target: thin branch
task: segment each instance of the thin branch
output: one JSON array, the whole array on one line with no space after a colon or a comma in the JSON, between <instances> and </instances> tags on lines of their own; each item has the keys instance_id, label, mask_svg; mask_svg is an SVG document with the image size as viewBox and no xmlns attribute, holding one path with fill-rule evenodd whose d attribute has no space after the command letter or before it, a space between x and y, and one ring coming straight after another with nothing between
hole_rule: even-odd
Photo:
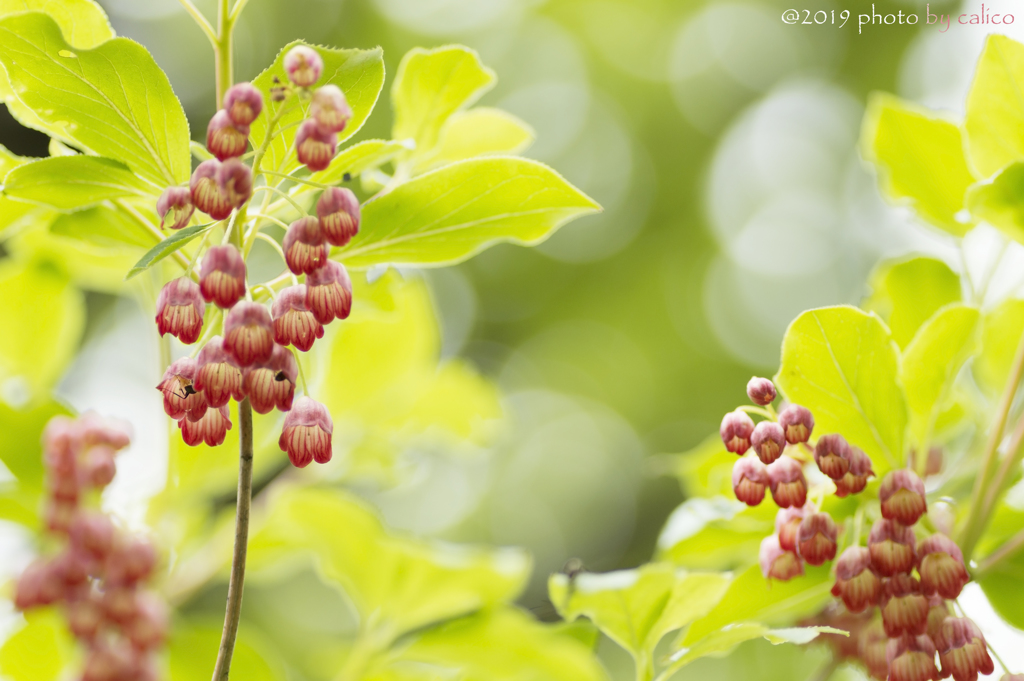
<instances>
[{"instance_id":1,"label":"thin branch","mask_svg":"<svg viewBox=\"0 0 1024 681\"><path fill-rule=\"evenodd\" d=\"M155 226L147 220L133 208L121 200L114 200L115 204L126 212L135 222L141 226L155 238L157 243L161 242L165 239L165 235ZM187 270L191 261L179 250L172 252L172 257L180 264L183 269ZM193 273L189 273L194 280L198 277Z\"/></svg>"},{"instance_id":2,"label":"thin branch","mask_svg":"<svg viewBox=\"0 0 1024 681\"><path fill-rule=\"evenodd\" d=\"M288 193L274 186L268 185L262 185L254 189L253 193L260 191L270 191L280 195L285 200L293 206L300 215L306 215L306 209L300 204Z\"/></svg>"},{"instance_id":3,"label":"thin branch","mask_svg":"<svg viewBox=\"0 0 1024 681\"><path fill-rule=\"evenodd\" d=\"M274 216L255 212L248 214L252 217L268 220L277 224L287 231L289 225L278 218ZM254 239L262 235L262 233L258 232L252 237Z\"/></svg>"},{"instance_id":4,"label":"thin branch","mask_svg":"<svg viewBox=\"0 0 1024 681\"><path fill-rule=\"evenodd\" d=\"M230 13L230 18L233 24L236 21L247 4L248 0L236 0L235 4Z\"/></svg>"},{"instance_id":5,"label":"thin branch","mask_svg":"<svg viewBox=\"0 0 1024 681\"><path fill-rule=\"evenodd\" d=\"M279 243L269 235L262 233L257 233L256 238L263 240L271 246L280 256L287 266L287 260L284 251Z\"/></svg>"},{"instance_id":6,"label":"thin branch","mask_svg":"<svg viewBox=\"0 0 1024 681\"><path fill-rule=\"evenodd\" d=\"M304 179L290 174L264 170L263 173L268 175L281 177L297 183L321 189L326 189L331 188L331 185L327 185Z\"/></svg>"},{"instance_id":7,"label":"thin branch","mask_svg":"<svg viewBox=\"0 0 1024 681\"><path fill-rule=\"evenodd\" d=\"M1024 530L1021 530L1007 541L997 550L981 561L978 567L974 572L974 577L977 579L991 571L1003 561L1011 557L1024 548Z\"/></svg>"},{"instance_id":8,"label":"thin branch","mask_svg":"<svg viewBox=\"0 0 1024 681\"><path fill-rule=\"evenodd\" d=\"M180 4L185 8L199 26L208 39L216 51L218 44L217 36L212 25L193 4L190 0L179 0Z\"/></svg>"}]
</instances>

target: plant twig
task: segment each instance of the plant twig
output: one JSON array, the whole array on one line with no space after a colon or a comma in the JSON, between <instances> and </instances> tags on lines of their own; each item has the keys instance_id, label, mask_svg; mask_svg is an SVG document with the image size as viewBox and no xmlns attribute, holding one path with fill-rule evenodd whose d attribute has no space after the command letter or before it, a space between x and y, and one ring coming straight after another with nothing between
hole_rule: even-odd
<instances>
[{"instance_id":1,"label":"plant twig","mask_svg":"<svg viewBox=\"0 0 1024 681\"><path fill-rule=\"evenodd\" d=\"M995 568L1003 561L1011 557L1024 548L1024 530L1021 530L1007 541L997 550L981 561L978 567L974 572L974 577L977 579L988 573Z\"/></svg>"},{"instance_id":2,"label":"plant twig","mask_svg":"<svg viewBox=\"0 0 1024 681\"><path fill-rule=\"evenodd\" d=\"M230 14L228 6L229 0L219 0L217 35L215 46L216 89L217 107L221 106L225 94L233 83L233 18Z\"/></svg>"},{"instance_id":3,"label":"plant twig","mask_svg":"<svg viewBox=\"0 0 1024 681\"><path fill-rule=\"evenodd\" d=\"M209 22L195 6L190 0L179 0L180 3L192 17L202 30L209 40L216 51L218 42L216 34L212 26Z\"/></svg>"}]
</instances>

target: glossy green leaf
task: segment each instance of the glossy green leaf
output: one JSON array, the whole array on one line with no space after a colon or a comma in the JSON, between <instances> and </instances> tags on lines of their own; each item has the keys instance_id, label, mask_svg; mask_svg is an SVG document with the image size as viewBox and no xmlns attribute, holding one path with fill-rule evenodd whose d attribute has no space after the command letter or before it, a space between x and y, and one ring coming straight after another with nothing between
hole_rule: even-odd
<instances>
[{"instance_id":1,"label":"glossy green leaf","mask_svg":"<svg viewBox=\"0 0 1024 681\"><path fill-rule=\"evenodd\" d=\"M1024 162L1016 162L1001 170L990 182L975 184L967 194L967 206L975 218L992 224L1009 237L1024 244Z\"/></svg>"},{"instance_id":2,"label":"glossy green leaf","mask_svg":"<svg viewBox=\"0 0 1024 681\"><path fill-rule=\"evenodd\" d=\"M731 478L731 470L735 462L736 456L726 450L718 433L709 436L696 447L676 456L675 473L679 480L684 494L688 497L706 497L730 493L732 489Z\"/></svg>"},{"instance_id":3,"label":"glossy green leaf","mask_svg":"<svg viewBox=\"0 0 1024 681\"><path fill-rule=\"evenodd\" d=\"M878 476L903 461L905 454L903 444L907 418L906 402L898 378L900 353L887 328L877 316L849 306L840 306L805 311L788 328L783 343L780 371L774 379L789 401L808 407L815 419L815 434L840 432L854 445L863 449L871 458Z\"/></svg>"},{"instance_id":4,"label":"glossy green leaf","mask_svg":"<svg viewBox=\"0 0 1024 681\"><path fill-rule=\"evenodd\" d=\"M1021 94L1024 90L1024 46L1007 36L993 34L989 36L984 47L967 100L966 113L964 124L971 161L982 177L989 177L1010 163L1024 158L1024 108L1021 104Z\"/></svg>"},{"instance_id":5,"label":"glossy green leaf","mask_svg":"<svg viewBox=\"0 0 1024 681\"><path fill-rule=\"evenodd\" d=\"M785 643L802 644L809 643L822 633L846 635L845 631L825 626L795 627L774 629L758 623L743 623L727 626L720 630L711 633L687 647L682 648L671 655L669 668L676 670L702 657L726 655L741 643L758 638L764 638L776 645Z\"/></svg>"},{"instance_id":6,"label":"glossy green leaf","mask_svg":"<svg viewBox=\"0 0 1024 681\"><path fill-rule=\"evenodd\" d=\"M1004 301L994 309L985 314L982 324L982 333L981 352L973 362L972 370L980 385L991 393L1000 393L1005 385L1019 344L1024 333L1024 300L1011 298Z\"/></svg>"},{"instance_id":7,"label":"glossy green leaf","mask_svg":"<svg viewBox=\"0 0 1024 681\"><path fill-rule=\"evenodd\" d=\"M175 232L169 237L150 249L128 272L125 276L127 280L148 269L158 262L169 256L206 231L216 223L205 223L184 228Z\"/></svg>"},{"instance_id":8,"label":"glossy green leaf","mask_svg":"<svg viewBox=\"0 0 1024 681\"><path fill-rule=\"evenodd\" d=\"M964 196L967 189L975 181L965 158L960 129L954 124L892 97L876 95L871 101L865 116L862 134L862 154L876 165L885 194L893 201L914 207L919 216L933 225L956 236L963 236L973 225L958 218L958 214L964 207Z\"/></svg>"},{"instance_id":9,"label":"glossy green leaf","mask_svg":"<svg viewBox=\"0 0 1024 681\"><path fill-rule=\"evenodd\" d=\"M0 648L0 674L12 681L56 681L74 657L76 641L68 630L62 614L54 607L25 613L27 624L12 634Z\"/></svg>"},{"instance_id":10,"label":"glossy green leaf","mask_svg":"<svg viewBox=\"0 0 1024 681\"><path fill-rule=\"evenodd\" d=\"M8 174L4 182L3 193L9 197L62 211L75 210L91 206L106 200L134 196L155 198L152 187L141 180L125 165L117 161L100 157L79 155L43 159L20 166Z\"/></svg>"},{"instance_id":11,"label":"glossy green leaf","mask_svg":"<svg viewBox=\"0 0 1024 681\"><path fill-rule=\"evenodd\" d=\"M2 183L7 174L12 170L35 159L20 156L10 151L2 145L0 145L0 183Z\"/></svg>"},{"instance_id":12,"label":"glossy green leaf","mask_svg":"<svg viewBox=\"0 0 1024 681\"><path fill-rule=\"evenodd\" d=\"M416 174L450 163L479 156L508 154L513 155L520 153L530 146L535 138L534 132L530 126L516 117L498 109L480 107L452 115L441 129L439 141L433 150L419 157L416 163Z\"/></svg>"},{"instance_id":13,"label":"glossy green leaf","mask_svg":"<svg viewBox=\"0 0 1024 681\"><path fill-rule=\"evenodd\" d=\"M416 142L415 156L427 154L437 144L442 127L451 115L473 103L494 84L496 77L493 71L483 65L475 51L461 45L452 45L429 50L418 48L408 51L401 61L392 88L392 104L395 115L392 136L395 140L410 138Z\"/></svg>"},{"instance_id":14,"label":"glossy green leaf","mask_svg":"<svg viewBox=\"0 0 1024 681\"><path fill-rule=\"evenodd\" d=\"M184 183L190 175L189 130L181 104L174 95L169 82L146 49L131 40L116 37L92 49L79 49L67 44L53 19L44 14L29 13L9 17L0 21L0 59L20 102L31 108L42 124L34 126L52 136L75 143L97 154L121 161L159 190L168 185Z\"/></svg>"},{"instance_id":15,"label":"glossy green leaf","mask_svg":"<svg viewBox=\"0 0 1024 681\"><path fill-rule=\"evenodd\" d=\"M327 169L311 174L309 179L314 182L327 185L333 185L343 182L346 174L353 178L368 170L375 169L390 161L398 155L414 147L411 141L404 142L400 141L378 140L374 139L361 142L353 145L344 150L335 157Z\"/></svg>"},{"instance_id":16,"label":"glossy green leaf","mask_svg":"<svg viewBox=\"0 0 1024 681\"><path fill-rule=\"evenodd\" d=\"M900 367L900 377L905 391L910 420L910 430L918 451L925 451L932 443L940 414L951 405L953 384L962 366L976 350L980 315L977 309L960 304L953 304L942 309L922 326L903 354Z\"/></svg>"},{"instance_id":17,"label":"glossy green leaf","mask_svg":"<svg viewBox=\"0 0 1024 681\"><path fill-rule=\"evenodd\" d=\"M906 348L922 324L943 306L961 301L961 285L959 275L942 261L927 257L917 257L900 262L883 262L871 276L872 295L865 301L864 307L879 314L890 328L893 339L901 349Z\"/></svg>"},{"instance_id":18,"label":"glossy green leaf","mask_svg":"<svg viewBox=\"0 0 1024 681\"><path fill-rule=\"evenodd\" d=\"M526 159L500 157L469 160L449 165L400 185L393 190L363 205L361 230L337 256L348 267L361 269L380 264L438 266L459 262L496 243L509 242L531 245L539 243L568 221L599 210L597 204L545 165Z\"/></svg>"},{"instance_id":19,"label":"glossy green leaf","mask_svg":"<svg viewBox=\"0 0 1024 681\"><path fill-rule=\"evenodd\" d=\"M41 440L43 430L47 422L54 416L71 414L69 410L58 402L50 400L40 404L20 409L8 406L0 401L0 432L4 433L4 447L0 448L0 460L17 481L20 488L37 491L42 489L44 475Z\"/></svg>"},{"instance_id":20,"label":"glossy green leaf","mask_svg":"<svg viewBox=\"0 0 1024 681\"><path fill-rule=\"evenodd\" d=\"M154 238L150 232L141 226L124 211L105 205L102 205L58 216L50 226L51 233L65 237L72 238L103 249L146 248L153 244Z\"/></svg>"},{"instance_id":21,"label":"glossy green leaf","mask_svg":"<svg viewBox=\"0 0 1024 681\"><path fill-rule=\"evenodd\" d=\"M316 86L333 84L342 90L353 113L344 130L338 134L339 144L359 131L374 107L384 82L384 68L382 50L334 49L308 45L317 51L323 59L324 67ZM250 140L254 148L259 148L266 138L268 123L285 107L289 108L280 118L276 130L281 132L274 136L261 163L263 169L287 174L300 166L293 148L298 124L308 116L309 99L297 101L293 97L284 102L276 102L269 96L275 77L281 82L289 82L283 66L284 55L294 46L307 44L301 41L295 41L283 47L272 64L251 82L263 92L265 104L262 114L250 125Z\"/></svg>"},{"instance_id":22,"label":"glossy green leaf","mask_svg":"<svg viewBox=\"0 0 1024 681\"><path fill-rule=\"evenodd\" d=\"M205 624L176 620L167 646L169 674L168 681L207 681L215 664L220 643L222 628L214 623ZM231 663L232 677L252 681L282 681L289 677L267 640L244 626L240 629Z\"/></svg>"},{"instance_id":23,"label":"glossy green leaf","mask_svg":"<svg viewBox=\"0 0 1024 681\"><path fill-rule=\"evenodd\" d=\"M773 505L763 504L752 508L735 500L730 484L727 494L710 498L695 497L688 499L672 512L658 538L658 554L662 559L671 560L674 564L692 569L730 570L744 567L756 558L761 540L773 531L775 512ZM735 454L731 454L732 460L728 466L730 471L736 460Z\"/></svg>"},{"instance_id":24,"label":"glossy green leaf","mask_svg":"<svg viewBox=\"0 0 1024 681\"><path fill-rule=\"evenodd\" d=\"M979 583L993 608L1004 621L1019 629L1024 629L1024 589L1021 589L1021 582L1024 577L1024 562L1018 556L1015 560L984 576Z\"/></svg>"}]
</instances>

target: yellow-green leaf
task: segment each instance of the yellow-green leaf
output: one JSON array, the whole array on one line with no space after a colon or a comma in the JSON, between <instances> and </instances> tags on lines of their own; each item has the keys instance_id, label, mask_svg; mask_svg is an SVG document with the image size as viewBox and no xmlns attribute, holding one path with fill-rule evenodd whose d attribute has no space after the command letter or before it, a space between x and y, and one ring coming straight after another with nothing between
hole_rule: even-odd
<instances>
[{"instance_id":1,"label":"yellow-green leaf","mask_svg":"<svg viewBox=\"0 0 1024 681\"><path fill-rule=\"evenodd\" d=\"M78 155L46 158L22 165L10 172L4 180L3 193L9 197L61 211L77 210L95 205L106 200L133 196L156 199L158 192L154 192L153 187L142 181L125 165L113 159L93 156Z\"/></svg>"},{"instance_id":2,"label":"yellow-green leaf","mask_svg":"<svg viewBox=\"0 0 1024 681\"><path fill-rule=\"evenodd\" d=\"M978 219L989 223L1000 229L1004 234L1020 243L1024 243L1024 162L1014 162L1000 171L990 182L976 184L967 193L967 205L972 214Z\"/></svg>"},{"instance_id":3,"label":"yellow-green leaf","mask_svg":"<svg viewBox=\"0 0 1024 681\"><path fill-rule=\"evenodd\" d=\"M1008 164L1024 158L1024 102L1021 97L1024 92L1024 45L1006 36L993 34L986 41L967 100L964 128L966 132L971 161L982 177L990 177Z\"/></svg>"},{"instance_id":4,"label":"yellow-green leaf","mask_svg":"<svg viewBox=\"0 0 1024 681\"><path fill-rule=\"evenodd\" d=\"M1024 300L1011 298L1004 301L994 309L986 313L982 325L982 335L981 352L973 362L972 370L980 385L992 394L1001 393L1007 380L1018 345L1024 332Z\"/></svg>"},{"instance_id":5,"label":"yellow-green leaf","mask_svg":"<svg viewBox=\"0 0 1024 681\"><path fill-rule=\"evenodd\" d=\"M435 148L417 159L415 173L418 174L449 163L479 156L508 154L512 155L519 154L531 145L535 138L533 129L520 119L499 109L479 107L452 115L441 129L439 141Z\"/></svg>"},{"instance_id":6,"label":"yellow-green leaf","mask_svg":"<svg viewBox=\"0 0 1024 681\"><path fill-rule=\"evenodd\" d=\"M893 339L901 349L906 348L922 324L943 306L961 301L961 285L959 275L943 262L934 258L917 257L900 262L882 262L872 274L870 280L873 291L863 305L865 309L876 312L889 326Z\"/></svg>"},{"instance_id":7,"label":"yellow-green leaf","mask_svg":"<svg viewBox=\"0 0 1024 681\"><path fill-rule=\"evenodd\" d=\"M9 637L0 649L0 674L12 681L56 681L74 657L76 644L59 610L52 607L24 614L28 623Z\"/></svg>"}]
</instances>

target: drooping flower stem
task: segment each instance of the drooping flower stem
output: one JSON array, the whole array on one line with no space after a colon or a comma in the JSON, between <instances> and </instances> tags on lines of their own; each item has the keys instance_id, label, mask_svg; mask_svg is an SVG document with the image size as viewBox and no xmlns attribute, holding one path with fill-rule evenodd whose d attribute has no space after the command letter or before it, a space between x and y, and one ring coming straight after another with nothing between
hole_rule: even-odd
<instances>
[{"instance_id":1,"label":"drooping flower stem","mask_svg":"<svg viewBox=\"0 0 1024 681\"><path fill-rule=\"evenodd\" d=\"M229 0L219 0L218 7L217 42L215 52L216 84L217 107L220 106L228 89L233 83L233 50L232 39L234 21L238 18L229 12Z\"/></svg>"}]
</instances>

